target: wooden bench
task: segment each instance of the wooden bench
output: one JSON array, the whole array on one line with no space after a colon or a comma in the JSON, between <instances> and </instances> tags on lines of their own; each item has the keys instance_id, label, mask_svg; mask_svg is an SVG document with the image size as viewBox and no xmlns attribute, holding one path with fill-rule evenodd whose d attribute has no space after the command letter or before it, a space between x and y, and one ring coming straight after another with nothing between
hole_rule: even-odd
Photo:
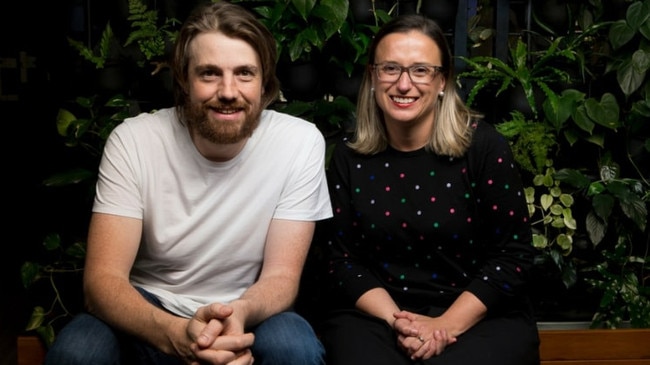
<instances>
[{"instance_id":1,"label":"wooden bench","mask_svg":"<svg viewBox=\"0 0 650 365\"><path fill-rule=\"evenodd\" d=\"M614 330L600 329L568 329L552 330L544 329L539 331L541 343L540 347L541 365L650 365L650 329L618 329ZM18 365L41 365L45 354L45 349L38 338L21 336L18 340Z\"/></svg>"},{"instance_id":2,"label":"wooden bench","mask_svg":"<svg viewBox=\"0 0 650 365\"><path fill-rule=\"evenodd\" d=\"M650 365L650 329L570 329L550 330L540 330L540 345L541 365Z\"/></svg>"}]
</instances>

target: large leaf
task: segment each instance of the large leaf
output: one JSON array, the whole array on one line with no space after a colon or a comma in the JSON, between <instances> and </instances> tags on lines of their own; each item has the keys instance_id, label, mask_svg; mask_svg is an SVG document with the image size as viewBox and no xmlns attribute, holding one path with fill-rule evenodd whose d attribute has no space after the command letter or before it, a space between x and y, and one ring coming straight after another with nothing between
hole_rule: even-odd
<instances>
[{"instance_id":1,"label":"large leaf","mask_svg":"<svg viewBox=\"0 0 650 365\"><path fill-rule=\"evenodd\" d=\"M314 7L316 4L317 0L291 0L292 5L293 5L302 18L306 21L311 11Z\"/></svg>"},{"instance_id":2,"label":"large leaf","mask_svg":"<svg viewBox=\"0 0 650 365\"><path fill-rule=\"evenodd\" d=\"M626 96L628 96L635 92L643 83L646 76L646 72L650 66L650 54L649 54L642 50L636 50L631 58L622 62L618 68L616 74L619 85Z\"/></svg>"},{"instance_id":3,"label":"large leaf","mask_svg":"<svg viewBox=\"0 0 650 365\"><path fill-rule=\"evenodd\" d=\"M626 20L629 27L635 31L639 29L650 17L650 4L646 0L645 3L638 1L633 3L628 7L626 15Z\"/></svg>"},{"instance_id":4,"label":"large leaf","mask_svg":"<svg viewBox=\"0 0 650 365\"><path fill-rule=\"evenodd\" d=\"M614 206L615 202L614 197L608 194L598 194L593 197L592 204L593 209L595 214L603 220L606 221L610 216Z\"/></svg>"},{"instance_id":5,"label":"large leaf","mask_svg":"<svg viewBox=\"0 0 650 365\"><path fill-rule=\"evenodd\" d=\"M605 93L601 98L600 102L592 98L588 99L585 103L586 111L589 118L598 124L613 130L615 130L620 126L619 115L619 108L616 100L613 94L609 93Z\"/></svg>"},{"instance_id":6,"label":"large leaf","mask_svg":"<svg viewBox=\"0 0 650 365\"><path fill-rule=\"evenodd\" d=\"M66 109L61 108L58 112L56 120L56 125L58 134L64 137L68 135L68 128L77 118L76 116Z\"/></svg>"},{"instance_id":7,"label":"large leaf","mask_svg":"<svg viewBox=\"0 0 650 365\"><path fill-rule=\"evenodd\" d=\"M587 188L591 182L588 177L583 174L577 170L565 168L559 170L554 174L554 178L559 181L565 182L575 187L580 188Z\"/></svg>"},{"instance_id":8,"label":"large leaf","mask_svg":"<svg viewBox=\"0 0 650 365\"><path fill-rule=\"evenodd\" d=\"M609 33L609 39L614 49L618 49L627 43L633 38L635 34L635 30L631 28L625 20L617 20L611 27Z\"/></svg>"},{"instance_id":9,"label":"large leaf","mask_svg":"<svg viewBox=\"0 0 650 365\"><path fill-rule=\"evenodd\" d=\"M586 230L590 240L595 246L601 242L604 237L607 227L606 223L602 220L598 218L596 214L591 210L587 215L585 220Z\"/></svg>"},{"instance_id":10,"label":"large leaf","mask_svg":"<svg viewBox=\"0 0 650 365\"><path fill-rule=\"evenodd\" d=\"M319 7L314 10L314 14L325 21L322 24L326 39L328 39L341 29L346 20L349 6L349 0L322 0Z\"/></svg>"}]
</instances>

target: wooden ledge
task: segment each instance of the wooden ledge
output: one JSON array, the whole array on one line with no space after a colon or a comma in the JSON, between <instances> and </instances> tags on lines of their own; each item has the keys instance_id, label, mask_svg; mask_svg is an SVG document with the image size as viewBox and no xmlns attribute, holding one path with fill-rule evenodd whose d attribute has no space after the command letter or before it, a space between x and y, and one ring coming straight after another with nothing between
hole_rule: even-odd
<instances>
[{"instance_id":1,"label":"wooden ledge","mask_svg":"<svg viewBox=\"0 0 650 365\"><path fill-rule=\"evenodd\" d=\"M650 329L539 329L541 365L650 365ZM41 365L45 355L45 348L39 338L34 336L19 336L17 341L18 365Z\"/></svg>"},{"instance_id":2,"label":"wooden ledge","mask_svg":"<svg viewBox=\"0 0 650 365\"><path fill-rule=\"evenodd\" d=\"M556 330L544 329L539 331L540 339L541 365L650 365L650 329L562 329Z\"/></svg>"}]
</instances>

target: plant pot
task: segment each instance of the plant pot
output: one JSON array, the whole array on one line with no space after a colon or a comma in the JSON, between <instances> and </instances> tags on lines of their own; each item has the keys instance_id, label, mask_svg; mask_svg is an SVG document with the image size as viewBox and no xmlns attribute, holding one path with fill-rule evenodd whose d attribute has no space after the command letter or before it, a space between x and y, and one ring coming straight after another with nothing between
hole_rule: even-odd
<instances>
[{"instance_id":1,"label":"plant pot","mask_svg":"<svg viewBox=\"0 0 650 365\"><path fill-rule=\"evenodd\" d=\"M373 12L373 1L374 3L374 10L382 10L387 12L390 8L387 0L350 0L349 10L355 22L363 24L368 24L375 25L375 18Z\"/></svg>"},{"instance_id":2,"label":"plant pot","mask_svg":"<svg viewBox=\"0 0 650 365\"><path fill-rule=\"evenodd\" d=\"M339 69L337 69L330 72L328 79L329 86L328 89L333 96L344 96L354 103L356 103L362 79L362 71L353 72L351 76L348 76L346 72Z\"/></svg>"},{"instance_id":3,"label":"plant pot","mask_svg":"<svg viewBox=\"0 0 650 365\"><path fill-rule=\"evenodd\" d=\"M315 99L322 96L322 87L321 82L320 69L316 63L307 61L308 62L285 63L278 68L278 76L281 82L281 89L284 96L288 101L297 100L306 101Z\"/></svg>"},{"instance_id":4,"label":"plant pot","mask_svg":"<svg viewBox=\"0 0 650 365\"><path fill-rule=\"evenodd\" d=\"M22 335L17 337L16 349L17 355L17 365L39 365L43 363L46 352L45 346L39 337L31 335Z\"/></svg>"},{"instance_id":5,"label":"plant pot","mask_svg":"<svg viewBox=\"0 0 650 365\"><path fill-rule=\"evenodd\" d=\"M458 6L458 0L432 0L428 1L423 1L420 9L420 13L436 21L445 32L452 31L455 25Z\"/></svg>"},{"instance_id":6,"label":"plant pot","mask_svg":"<svg viewBox=\"0 0 650 365\"><path fill-rule=\"evenodd\" d=\"M534 16L541 26L547 28L557 35L566 34L571 26L572 16L575 12L575 5L572 5L569 1L563 0L546 0L542 1L533 1L533 12Z\"/></svg>"},{"instance_id":7,"label":"plant pot","mask_svg":"<svg viewBox=\"0 0 650 365\"><path fill-rule=\"evenodd\" d=\"M417 13L417 0L402 0L398 1L398 13L399 15L408 14L413 14Z\"/></svg>"}]
</instances>

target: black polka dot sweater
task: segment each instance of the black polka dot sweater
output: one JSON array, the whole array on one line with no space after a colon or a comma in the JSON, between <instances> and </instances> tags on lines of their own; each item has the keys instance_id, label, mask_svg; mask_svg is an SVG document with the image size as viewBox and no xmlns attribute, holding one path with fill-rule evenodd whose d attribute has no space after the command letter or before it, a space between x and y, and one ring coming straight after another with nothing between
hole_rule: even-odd
<instances>
[{"instance_id":1,"label":"black polka dot sweater","mask_svg":"<svg viewBox=\"0 0 650 365\"><path fill-rule=\"evenodd\" d=\"M372 156L356 154L345 143L346 137L338 141L328 169L330 191L334 212L324 249L335 300L350 308L361 295L372 288L385 287L402 308L418 308L424 306L447 306L464 290L472 292L491 310L522 297L535 250L531 243L531 229L520 176L512 157L508 142L489 123L479 122L472 125L475 129L470 149L462 159L439 156L424 149L410 152L401 152L391 148Z\"/></svg>"}]
</instances>

